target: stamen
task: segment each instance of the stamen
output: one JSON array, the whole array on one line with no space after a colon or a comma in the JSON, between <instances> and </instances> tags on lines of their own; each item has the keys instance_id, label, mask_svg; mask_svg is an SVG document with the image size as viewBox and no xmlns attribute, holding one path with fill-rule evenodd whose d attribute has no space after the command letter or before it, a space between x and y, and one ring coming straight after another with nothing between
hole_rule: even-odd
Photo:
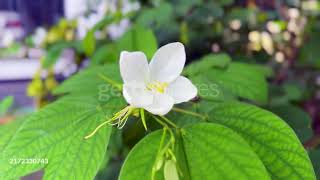
<instances>
[{"instance_id":1,"label":"stamen","mask_svg":"<svg viewBox=\"0 0 320 180\"><path fill-rule=\"evenodd\" d=\"M154 83L150 83L147 85L147 89L151 91L155 91L160 93L163 94L168 86L168 83L164 82L152 82Z\"/></svg>"},{"instance_id":2,"label":"stamen","mask_svg":"<svg viewBox=\"0 0 320 180\"><path fill-rule=\"evenodd\" d=\"M113 126L116 125L117 125L117 128L122 129L125 125L129 117L132 113L134 109L134 107L130 106L128 106L123 109L116 113L115 113L113 117L102 123L98 126L97 127L93 132L88 135L84 137L84 139L88 139L95 135L98 131L99 129L108 124Z\"/></svg>"}]
</instances>

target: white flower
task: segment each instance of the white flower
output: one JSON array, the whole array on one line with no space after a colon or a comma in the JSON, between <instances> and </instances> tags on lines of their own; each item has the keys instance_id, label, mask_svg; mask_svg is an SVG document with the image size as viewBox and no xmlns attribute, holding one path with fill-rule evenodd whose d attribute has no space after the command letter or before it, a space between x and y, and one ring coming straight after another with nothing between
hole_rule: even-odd
<instances>
[{"instance_id":1,"label":"white flower","mask_svg":"<svg viewBox=\"0 0 320 180\"><path fill-rule=\"evenodd\" d=\"M47 33L46 29L42 27L38 27L35 32L35 33L32 38L35 46L38 47L40 47L45 40L47 35Z\"/></svg>"},{"instance_id":2,"label":"white flower","mask_svg":"<svg viewBox=\"0 0 320 180\"><path fill-rule=\"evenodd\" d=\"M127 31L130 26L130 23L129 19L123 19L118 23L114 23L110 25L109 25L107 30L109 35L112 40L115 40L119 38Z\"/></svg>"},{"instance_id":3,"label":"white flower","mask_svg":"<svg viewBox=\"0 0 320 180\"><path fill-rule=\"evenodd\" d=\"M77 27L77 31L79 39L83 39L86 35L88 31L92 28L100 21L105 17L101 14L93 13L88 16L89 17L82 16L77 19L77 23L78 23Z\"/></svg>"},{"instance_id":4,"label":"white flower","mask_svg":"<svg viewBox=\"0 0 320 180\"><path fill-rule=\"evenodd\" d=\"M180 75L184 67L186 58L185 50L183 44L177 42L168 44L160 48L154 55L149 65L147 59L143 52L129 52L125 51L120 54L120 71L124 83L123 88L123 95L127 102L132 106L138 108L142 108L153 114L160 115L165 115L171 110L174 104L176 104L189 101L197 95L197 89L189 79Z\"/></svg>"}]
</instances>

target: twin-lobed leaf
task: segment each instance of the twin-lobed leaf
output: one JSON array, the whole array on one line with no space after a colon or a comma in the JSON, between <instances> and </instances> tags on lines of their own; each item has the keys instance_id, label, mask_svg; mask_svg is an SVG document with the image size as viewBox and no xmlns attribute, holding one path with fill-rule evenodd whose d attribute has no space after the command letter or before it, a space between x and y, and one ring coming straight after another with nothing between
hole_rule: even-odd
<instances>
[{"instance_id":1,"label":"twin-lobed leaf","mask_svg":"<svg viewBox=\"0 0 320 180\"><path fill-rule=\"evenodd\" d=\"M180 158L185 158L185 162L188 166L180 174L180 179L254 179L270 179L268 173L260 160L243 138L238 135L231 130L221 125L205 123L201 123L184 127L177 132L177 136L182 136L177 139L177 146L181 146L181 149L176 156L179 163L183 159ZM151 179L152 168L155 162L157 151L163 131L158 131L149 135L136 145L129 154L122 168L119 179L122 180L128 180L135 179L138 177L143 177L146 179ZM160 169L155 179L163 179L164 169ZM178 165L177 169L181 169Z\"/></svg>"},{"instance_id":2,"label":"twin-lobed leaf","mask_svg":"<svg viewBox=\"0 0 320 180\"><path fill-rule=\"evenodd\" d=\"M182 162L188 168L180 168L186 171L181 179L267 179L308 179L312 180L316 179L312 165L307 154L296 135L285 122L275 115L270 112L266 111L254 106L236 102L227 102L225 103L211 103L211 108L207 108L203 111L209 112L208 121L215 124L202 123L194 124L196 119L192 118L192 125L187 122L184 126L180 121L188 121L188 116L184 116L177 122L183 127L181 130L181 138L177 140L177 144L182 145L182 151L176 151L178 162ZM143 173L147 174L150 178L150 172L156 156L161 136L161 132L156 132L148 136L139 143L136 146L129 155L125 163L121 172L120 179L133 179ZM262 163L265 171L253 170L249 168L259 168L258 162ZM244 152L246 148L254 155L251 156ZM252 178L250 173L251 171L257 172ZM141 162L147 166L137 165L136 162ZM237 175L237 169L242 171ZM210 106L207 102L205 106ZM246 173L246 168L250 172ZM256 165L250 164L256 162ZM182 167L181 163L178 167ZM160 179L164 177L159 176Z\"/></svg>"}]
</instances>

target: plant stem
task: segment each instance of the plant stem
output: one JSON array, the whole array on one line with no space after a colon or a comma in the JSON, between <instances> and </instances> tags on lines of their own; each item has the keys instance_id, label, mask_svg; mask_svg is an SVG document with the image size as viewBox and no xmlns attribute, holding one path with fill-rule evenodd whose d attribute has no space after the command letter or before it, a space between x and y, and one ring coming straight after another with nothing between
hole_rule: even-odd
<instances>
[{"instance_id":1,"label":"plant stem","mask_svg":"<svg viewBox=\"0 0 320 180\"><path fill-rule=\"evenodd\" d=\"M175 128L178 128L177 125L164 116L159 116L169 124Z\"/></svg>"},{"instance_id":2,"label":"plant stem","mask_svg":"<svg viewBox=\"0 0 320 180\"><path fill-rule=\"evenodd\" d=\"M198 113L194 112L179 108L175 107L173 107L173 110L177 112L186 114L201 118L202 120L206 120L206 117Z\"/></svg>"},{"instance_id":3,"label":"plant stem","mask_svg":"<svg viewBox=\"0 0 320 180\"><path fill-rule=\"evenodd\" d=\"M162 155L161 153L164 142L165 141L166 133L167 128L165 126L163 129L163 133L161 139L158 151L156 158L155 164L157 167L158 162L160 159ZM155 174L157 170L156 168L158 168L154 166L152 169L152 180L156 179L155 178Z\"/></svg>"}]
</instances>

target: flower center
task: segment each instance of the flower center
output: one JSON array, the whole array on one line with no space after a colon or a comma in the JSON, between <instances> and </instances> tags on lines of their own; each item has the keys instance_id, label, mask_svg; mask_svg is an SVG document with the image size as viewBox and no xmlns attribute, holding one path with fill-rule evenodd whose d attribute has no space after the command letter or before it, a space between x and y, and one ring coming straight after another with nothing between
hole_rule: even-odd
<instances>
[{"instance_id":1,"label":"flower center","mask_svg":"<svg viewBox=\"0 0 320 180\"><path fill-rule=\"evenodd\" d=\"M147 86L147 90L154 91L158 92L162 94L164 93L169 84L165 82L151 82L153 83L149 83Z\"/></svg>"}]
</instances>

